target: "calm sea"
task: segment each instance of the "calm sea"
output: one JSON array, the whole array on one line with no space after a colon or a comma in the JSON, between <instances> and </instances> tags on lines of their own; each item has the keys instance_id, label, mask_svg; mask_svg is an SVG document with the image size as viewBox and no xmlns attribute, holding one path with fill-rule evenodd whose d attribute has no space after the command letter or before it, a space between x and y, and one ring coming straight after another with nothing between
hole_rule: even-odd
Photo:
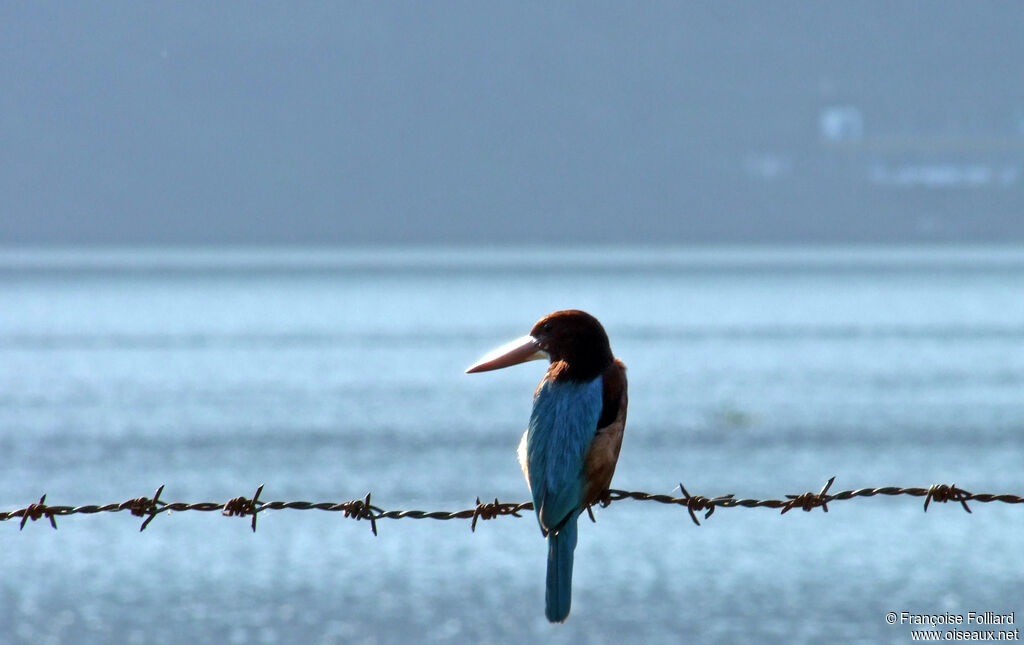
<instances>
[{"instance_id":1,"label":"calm sea","mask_svg":"<svg viewBox=\"0 0 1024 645\"><path fill-rule=\"evenodd\" d=\"M476 499L527 500L514 452L543 366L539 363L468 377L462 370L491 347L524 333L543 313L581 307L601 318L630 377L629 424L614 487L670 494L681 481L692 494L771 498L818 489L835 474L833 490L954 483L975 492L1024 493L1024 249L954 247L937 249L583 249L566 254L547 249L32 251L0 252L0 509L18 509L45 494L52 504L108 503L151 494L163 483L167 501L224 501L265 486L263 500L343 501L371 493L384 508L451 510L471 507ZM568 624L551 627L543 617L545 544L533 518L498 518L470 531L468 522L381 521L375 538L368 524L323 512L267 511L254 535L247 520L200 513L162 514L140 535L139 519L125 513L60 518L57 532L44 521L1 524L0 643L190 643L621 642L909 643L910 627L886 624L885 612L1014 612L1024 623L1024 506L938 504L924 514L920 498L896 497L835 502L827 513L723 508L697 528L682 509L626 500L596 512L598 523L581 522L572 611Z\"/></svg>"}]
</instances>

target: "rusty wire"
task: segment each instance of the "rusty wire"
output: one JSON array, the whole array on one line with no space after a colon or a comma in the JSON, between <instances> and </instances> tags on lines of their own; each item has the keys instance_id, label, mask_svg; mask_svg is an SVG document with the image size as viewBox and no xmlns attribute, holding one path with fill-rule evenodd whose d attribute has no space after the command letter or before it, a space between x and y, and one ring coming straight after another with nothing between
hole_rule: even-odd
<instances>
[{"instance_id":1,"label":"rusty wire","mask_svg":"<svg viewBox=\"0 0 1024 645\"><path fill-rule=\"evenodd\" d=\"M270 510L317 510L342 513L344 517L368 521L373 534L377 535L377 521L384 519L429 519L442 520L471 519L470 527L474 532L479 520L489 520L501 516L521 517L520 512L534 509L531 502L513 503L483 502L477 497L475 507L456 511L389 510L373 505L369 492L363 498L339 502L276 501L263 502L259 498L265 486L260 485L252 498L238 496L224 503L210 502L191 503L166 501L159 499L164 490L163 484L156 491L153 498L141 497L104 505L63 506L46 504L46 494L37 502L20 509L0 513L0 522L20 518L19 526L22 530L29 520L35 521L45 517L53 528L57 529L56 516L128 511L135 516L145 518L140 527L141 532L161 513L176 511L219 511L225 516L251 517L251 528L255 533L258 514ZM678 488L683 496L608 489L599 503L605 507L614 502L628 499L680 506L685 507L694 525L701 525L696 513L703 513L706 520L719 508L759 508L780 509L782 515L795 508L810 511L819 507L827 513L829 503L863 497L908 495L914 497L924 497L924 512L931 503L958 502L966 512L972 513L967 501L987 503L996 501L1011 504L1024 504L1024 497L1012 494L972 493L953 485L939 484L926 488L882 487L843 491L831 495L828 491L836 478L832 477L818 492L785 495L786 499L740 499L731 494L711 498L698 495L691 495L680 482ZM591 509L587 507L590 518L594 519Z\"/></svg>"}]
</instances>

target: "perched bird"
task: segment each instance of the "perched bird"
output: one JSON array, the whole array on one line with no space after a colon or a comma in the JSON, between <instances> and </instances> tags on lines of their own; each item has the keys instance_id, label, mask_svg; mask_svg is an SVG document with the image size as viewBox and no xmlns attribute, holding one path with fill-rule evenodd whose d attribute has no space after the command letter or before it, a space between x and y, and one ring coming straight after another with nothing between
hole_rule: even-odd
<instances>
[{"instance_id":1,"label":"perched bird","mask_svg":"<svg viewBox=\"0 0 1024 645\"><path fill-rule=\"evenodd\" d=\"M570 612L573 560L577 539L577 518L585 507L598 501L609 487L619 455L625 425L627 405L627 385L624 364L613 356L605 330L596 318L578 309L550 313L536 323L529 334L493 351L465 371L469 373L493 370L536 359L549 358L550 364L534 395L531 418L519 446L519 460L531 492L541 531L548 541L546 596L546 616L552 622L563 622Z\"/></svg>"}]
</instances>

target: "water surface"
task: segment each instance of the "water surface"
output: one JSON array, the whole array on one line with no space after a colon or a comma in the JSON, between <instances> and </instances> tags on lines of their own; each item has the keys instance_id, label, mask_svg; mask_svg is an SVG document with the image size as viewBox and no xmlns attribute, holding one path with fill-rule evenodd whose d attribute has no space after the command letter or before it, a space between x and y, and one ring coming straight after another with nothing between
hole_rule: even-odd
<instances>
[{"instance_id":1,"label":"water surface","mask_svg":"<svg viewBox=\"0 0 1024 645\"><path fill-rule=\"evenodd\" d=\"M773 497L815 489L836 474L833 491L872 486L954 483L973 491L1024 493L1024 251L1011 248L882 249L510 249L3 251L0 265L0 509L20 508L45 493L53 504L107 503L149 494L164 483L167 501L225 501L267 484L262 499L347 500L371 493L385 508L456 509L471 507L476 498L527 499L514 455L541 364L469 376L462 370L486 350L524 332L548 311L576 306L599 316L630 372L629 423L614 487L668 493L682 481L695 494ZM44 523L0 525L5 574L0 582L0 618L10 643L363 642L735 642L908 642L910 629L884 623L885 611L1024 611L1024 507L1007 505L937 506L924 515L918 498L872 498L831 504L829 514L723 508L698 529L680 509L627 501L597 511L598 523L581 525L572 616L562 627L543 620L544 543L533 519L498 518L470 532L468 522L387 521L374 538L367 524L320 512L267 512L252 535L247 521L196 513L161 514L142 535L129 513L62 518L56 533Z\"/></svg>"}]
</instances>

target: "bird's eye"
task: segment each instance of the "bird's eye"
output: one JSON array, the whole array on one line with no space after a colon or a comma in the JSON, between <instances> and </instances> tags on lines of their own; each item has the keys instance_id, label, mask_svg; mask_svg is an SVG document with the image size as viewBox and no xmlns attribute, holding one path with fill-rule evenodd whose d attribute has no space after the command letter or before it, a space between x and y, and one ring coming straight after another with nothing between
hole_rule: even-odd
<instances>
[{"instance_id":1,"label":"bird's eye","mask_svg":"<svg viewBox=\"0 0 1024 645\"><path fill-rule=\"evenodd\" d=\"M547 322L542 325L542 331L546 332L550 332L552 327L551 322Z\"/></svg>"}]
</instances>

